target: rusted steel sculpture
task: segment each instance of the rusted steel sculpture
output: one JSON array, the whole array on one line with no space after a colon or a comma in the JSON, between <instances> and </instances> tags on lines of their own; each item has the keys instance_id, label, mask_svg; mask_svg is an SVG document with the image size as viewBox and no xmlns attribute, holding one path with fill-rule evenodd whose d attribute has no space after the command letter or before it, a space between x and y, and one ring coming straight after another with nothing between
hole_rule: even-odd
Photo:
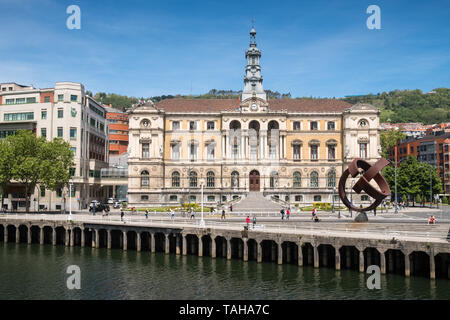
<instances>
[{"instance_id":1,"label":"rusted steel sculpture","mask_svg":"<svg viewBox=\"0 0 450 320\"><path fill-rule=\"evenodd\" d=\"M350 209L359 212L369 211L375 209L391 192L388 184L380 172L386 166L390 164L389 160L382 158L376 162L373 166L363 159L357 158L351 162L340 178L338 188L340 198L344 204ZM353 189L358 195L362 191L366 192L371 197L376 200L368 207L360 208L353 205L348 199L345 192L345 184L348 177L350 174L354 179L360 172L361 168L364 172L363 176L354 184ZM380 190L378 190L370 183L372 179L378 184Z\"/></svg>"}]
</instances>

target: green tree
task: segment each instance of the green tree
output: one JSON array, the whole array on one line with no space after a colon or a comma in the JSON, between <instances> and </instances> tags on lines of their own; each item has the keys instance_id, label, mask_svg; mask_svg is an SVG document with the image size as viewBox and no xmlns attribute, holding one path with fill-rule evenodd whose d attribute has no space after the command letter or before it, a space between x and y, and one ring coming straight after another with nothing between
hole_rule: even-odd
<instances>
[{"instance_id":1,"label":"green tree","mask_svg":"<svg viewBox=\"0 0 450 320\"><path fill-rule=\"evenodd\" d=\"M443 196L442 201L443 204L448 204L448 198L445 196Z\"/></svg>"},{"instance_id":2,"label":"green tree","mask_svg":"<svg viewBox=\"0 0 450 320\"><path fill-rule=\"evenodd\" d=\"M421 198L420 194L417 194L415 199L416 203L418 203L420 205L422 201L422 196Z\"/></svg>"},{"instance_id":3,"label":"green tree","mask_svg":"<svg viewBox=\"0 0 450 320\"><path fill-rule=\"evenodd\" d=\"M385 130L387 131L382 131L380 135L380 139L382 150L382 156L386 158L388 157L388 153L389 149L397 144L397 142L406 138L406 136L402 131L398 130Z\"/></svg>"},{"instance_id":4,"label":"green tree","mask_svg":"<svg viewBox=\"0 0 450 320\"><path fill-rule=\"evenodd\" d=\"M15 135L8 136L6 139L11 145L12 150L10 159L11 167L12 179L22 184L25 188L26 206L26 211L29 212L31 194L34 192L36 186L39 185L48 189L53 189L57 186L61 186L67 183L70 176L69 169L73 164L73 154L70 149L70 144L57 137L52 141L48 141L43 137L38 138L30 131L25 131L21 130Z\"/></svg>"},{"instance_id":5,"label":"green tree","mask_svg":"<svg viewBox=\"0 0 450 320\"><path fill-rule=\"evenodd\" d=\"M3 208L4 202L4 193L7 185L12 179L12 150L11 145L9 141L5 139L1 139L0 142L0 181L1 203L1 208Z\"/></svg>"}]
</instances>

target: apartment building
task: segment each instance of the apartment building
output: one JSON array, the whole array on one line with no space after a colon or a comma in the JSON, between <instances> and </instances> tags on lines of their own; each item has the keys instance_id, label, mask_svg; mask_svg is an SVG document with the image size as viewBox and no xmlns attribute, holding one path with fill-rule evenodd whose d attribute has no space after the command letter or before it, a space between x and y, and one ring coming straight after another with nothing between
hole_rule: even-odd
<instances>
[{"instance_id":1,"label":"apartment building","mask_svg":"<svg viewBox=\"0 0 450 320\"><path fill-rule=\"evenodd\" d=\"M38 136L42 136L49 140L59 137L69 142L74 155L74 165L70 170L74 184L72 191L72 208L85 208L92 199L98 199L103 197L103 188L100 183L100 170L108 165L109 133L105 108L91 97L85 94L85 89L82 84L71 82L57 82L54 88L38 89L32 86L25 86L14 83L6 83L0 84L0 139L23 129L32 131ZM62 186L55 191L36 188L35 192L31 199L31 209L37 209L58 210L68 208L68 202L69 196L67 186ZM24 191L21 185L16 183L12 183L7 187L5 205L7 209L20 210L25 208Z\"/></svg>"},{"instance_id":2,"label":"apartment building","mask_svg":"<svg viewBox=\"0 0 450 320\"><path fill-rule=\"evenodd\" d=\"M104 106L106 111L106 115L107 121L109 125L109 155L115 156L120 155L127 152L129 139L128 136L128 131L129 115L126 113L114 108L110 106Z\"/></svg>"}]
</instances>

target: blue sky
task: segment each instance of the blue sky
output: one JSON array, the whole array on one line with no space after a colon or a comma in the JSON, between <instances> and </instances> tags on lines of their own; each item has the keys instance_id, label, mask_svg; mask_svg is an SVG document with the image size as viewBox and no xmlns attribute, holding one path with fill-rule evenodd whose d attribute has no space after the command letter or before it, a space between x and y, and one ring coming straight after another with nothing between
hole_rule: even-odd
<instances>
[{"instance_id":1,"label":"blue sky","mask_svg":"<svg viewBox=\"0 0 450 320\"><path fill-rule=\"evenodd\" d=\"M270 1L254 0L192 1L116 0L112 1L16 0L0 0L0 82L15 82L42 88L53 87L56 81L73 81L82 83L94 93L101 91L143 97L165 94L201 94L214 88L240 90L243 86L245 60L244 53L248 46L251 21L254 16L258 47L263 51L261 62L265 89L289 92L294 96L339 97L347 95L373 93L398 89L420 89L426 92L437 87L450 87L450 1L366 1L362 0ZM81 8L81 30L66 29L66 8L74 3ZM366 27L367 7L376 3L381 9L381 30L370 30Z\"/></svg>"}]
</instances>

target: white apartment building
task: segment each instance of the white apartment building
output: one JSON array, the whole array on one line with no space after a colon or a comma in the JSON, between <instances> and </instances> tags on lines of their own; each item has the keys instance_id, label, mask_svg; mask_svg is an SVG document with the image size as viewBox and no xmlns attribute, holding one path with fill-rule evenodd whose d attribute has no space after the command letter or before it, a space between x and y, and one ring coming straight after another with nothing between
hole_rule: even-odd
<instances>
[{"instance_id":1,"label":"white apartment building","mask_svg":"<svg viewBox=\"0 0 450 320\"><path fill-rule=\"evenodd\" d=\"M59 136L69 142L74 153L74 165L71 169L72 178L74 183L72 190L72 209L85 208L92 199L101 199L106 196L100 182L100 169L108 167L108 139L109 131L106 119L106 113L102 105L86 94L83 84L71 82L57 82L54 88L37 89L32 86L24 86L13 83L0 83L0 139L12 134L21 129L31 130L38 136L43 136L50 140ZM54 191L36 189L31 199L30 210L44 209L51 210L69 209L69 197L67 185ZM22 187L18 184L13 183L6 189L5 202L8 210L25 210L25 197Z\"/></svg>"}]
</instances>

